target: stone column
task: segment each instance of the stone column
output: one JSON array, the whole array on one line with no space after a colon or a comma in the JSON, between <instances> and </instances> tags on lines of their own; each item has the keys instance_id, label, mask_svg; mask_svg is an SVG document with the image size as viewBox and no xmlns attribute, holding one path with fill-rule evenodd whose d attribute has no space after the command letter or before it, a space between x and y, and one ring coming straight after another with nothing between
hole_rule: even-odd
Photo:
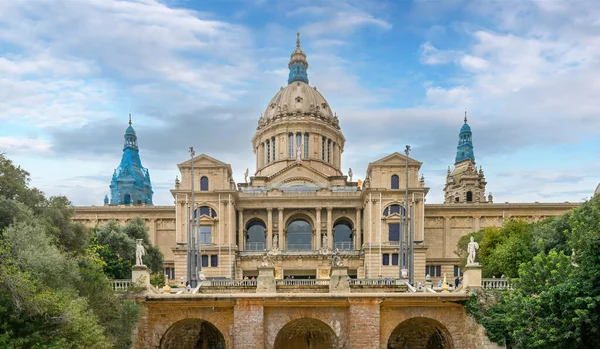
<instances>
[{"instance_id":1,"label":"stone column","mask_svg":"<svg viewBox=\"0 0 600 349\"><path fill-rule=\"evenodd\" d=\"M234 348L264 348L264 309L262 304L262 300L244 299L236 299L234 307L234 313L233 336Z\"/></svg>"},{"instance_id":2,"label":"stone column","mask_svg":"<svg viewBox=\"0 0 600 349\"><path fill-rule=\"evenodd\" d=\"M278 245L279 250L284 250L284 246L283 233L283 224L284 226L283 218L284 208L278 208L278 233L279 247Z\"/></svg>"},{"instance_id":3,"label":"stone column","mask_svg":"<svg viewBox=\"0 0 600 349\"><path fill-rule=\"evenodd\" d=\"M327 207L327 231L328 243L328 247L330 250L333 249L334 243L333 245L333 240L332 221L332 212L333 208L331 207Z\"/></svg>"},{"instance_id":4,"label":"stone column","mask_svg":"<svg viewBox=\"0 0 600 349\"><path fill-rule=\"evenodd\" d=\"M316 241L315 249L317 250L321 249L321 239L322 241L321 232L321 212L322 208L320 207L316 207L315 212L316 210L316 222L315 233L317 238Z\"/></svg>"},{"instance_id":5,"label":"stone column","mask_svg":"<svg viewBox=\"0 0 600 349\"><path fill-rule=\"evenodd\" d=\"M362 246L362 241L361 237L362 233L361 224L361 209L360 207L356 207L356 217L355 230L356 238L354 239L355 243L354 250L360 250Z\"/></svg>"},{"instance_id":6,"label":"stone column","mask_svg":"<svg viewBox=\"0 0 600 349\"><path fill-rule=\"evenodd\" d=\"M444 227L442 239L442 256L444 259L447 255L446 251L447 249L447 237L451 232L451 216L445 216Z\"/></svg>"},{"instance_id":7,"label":"stone column","mask_svg":"<svg viewBox=\"0 0 600 349\"><path fill-rule=\"evenodd\" d=\"M226 240L230 245L233 244L231 240L235 232L234 231L234 224L232 224L233 218L233 209L234 211L233 204L233 200L230 198L228 201L228 235Z\"/></svg>"},{"instance_id":8,"label":"stone column","mask_svg":"<svg viewBox=\"0 0 600 349\"><path fill-rule=\"evenodd\" d=\"M267 218L267 250L273 249L272 248L272 229L273 225L272 218L272 208L267 208L268 217Z\"/></svg>"},{"instance_id":9,"label":"stone column","mask_svg":"<svg viewBox=\"0 0 600 349\"><path fill-rule=\"evenodd\" d=\"M238 219L239 223L238 230L238 250L243 252L244 248L244 230L245 226L244 225L243 210L241 207L238 211Z\"/></svg>"},{"instance_id":10,"label":"stone column","mask_svg":"<svg viewBox=\"0 0 600 349\"><path fill-rule=\"evenodd\" d=\"M152 244L156 246L158 246L158 235L156 223L156 219L150 219L148 223L149 227L149 236Z\"/></svg>"}]
</instances>

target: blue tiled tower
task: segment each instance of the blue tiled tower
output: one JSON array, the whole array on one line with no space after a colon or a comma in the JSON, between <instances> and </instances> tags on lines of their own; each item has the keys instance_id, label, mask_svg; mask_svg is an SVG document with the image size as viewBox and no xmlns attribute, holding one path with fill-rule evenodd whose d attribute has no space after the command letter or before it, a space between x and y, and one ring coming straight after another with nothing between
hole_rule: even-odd
<instances>
[{"instance_id":1,"label":"blue tiled tower","mask_svg":"<svg viewBox=\"0 0 600 349\"><path fill-rule=\"evenodd\" d=\"M114 172L110 186L110 205L130 205L141 204L152 205L152 197L153 193L149 173L147 169L143 167L140 159L136 133L131 124L131 115L129 115L129 125L126 130L124 137L124 144L123 153L120 165Z\"/></svg>"},{"instance_id":2,"label":"blue tiled tower","mask_svg":"<svg viewBox=\"0 0 600 349\"><path fill-rule=\"evenodd\" d=\"M445 203L481 203L492 202L492 196L490 192L486 200L485 192L487 183L485 179L483 171L481 167L477 171L473 149L472 134L470 126L467 123L467 115L465 111L464 123L460 129L459 138L455 159L454 170L450 172L450 166L448 169L446 184L444 188Z\"/></svg>"},{"instance_id":3,"label":"blue tiled tower","mask_svg":"<svg viewBox=\"0 0 600 349\"><path fill-rule=\"evenodd\" d=\"M457 154L455 160L455 164L469 159L475 162L474 151L473 153L472 133L470 127L467 123L466 111L465 113L464 123L460 130L459 137L459 142L457 148Z\"/></svg>"}]
</instances>

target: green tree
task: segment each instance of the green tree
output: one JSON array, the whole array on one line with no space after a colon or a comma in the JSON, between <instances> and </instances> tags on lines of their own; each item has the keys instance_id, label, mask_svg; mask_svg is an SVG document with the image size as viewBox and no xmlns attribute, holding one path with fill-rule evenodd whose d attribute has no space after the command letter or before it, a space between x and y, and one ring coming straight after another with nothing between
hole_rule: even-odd
<instances>
[{"instance_id":1,"label":"green tree","mask_svg":"<svg viewBox=\"0 0 600 349\"><path fill-rule=\"evenodd\" d=\"M495 341L506 344L508 348L600 348L600 264L600 198L594 198L571 212L560 217L524 227L512 226L516 237L522 238L515 250L523 251L527 236L530 236L530 251L519 255L513 264L519 263L518 272L514 281L514 290L501 293L496 304L484 307L479 300L486 297L473 298L467 302L466 308L486 329L490 338ZM489 256L502 255L507 248L516 246L509 236ZM527 261L528 254L533 256Z\"/></svg>"}]
</instances>

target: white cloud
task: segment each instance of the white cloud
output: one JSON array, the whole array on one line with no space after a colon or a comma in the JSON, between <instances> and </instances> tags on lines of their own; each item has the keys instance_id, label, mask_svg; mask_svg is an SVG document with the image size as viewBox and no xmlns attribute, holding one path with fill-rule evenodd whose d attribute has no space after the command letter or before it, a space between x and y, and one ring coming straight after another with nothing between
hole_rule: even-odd
<instances>
[{"instance_id":1,"label":"white cloud","mask_svg":"<svg viewBox=\"0 0 600 349\"><path fill-rule=\"evenodd\" d=\"M471 91L467 87L463 86L458 86L451 88L447 89L439 87L433 87L427 88L426 93L426 97L428 102L434 105L438 106L465 107L471 104L471 97L470 99Z\"/></svg>"},{"instance_id":2,"label":"white cloud","mask_svg":"<svg viewBox=\"0 0 600 349\"><path fill-rule=\"evenodd\" d=\"M429 42L424 42L420 47L420 57L421 63L428 65L436 65L452 63L455 59L459 53L455 51L451 50L440 50L435 47Z\"/></svg>"},{"instance_id":3,"label":"white cloud","mask_svg":"<svg viewBox=\"0 0 600 349\"><path fill-rule=\"evenodd\" d=\"M30 137L25 137L21 138L15 137L4 137L0 136L0 148L1 152L7 153L9 157L15 155L21 155L33 153L40 155L42 155L49 152L51 145L49 141L43 139Z\"/></svg>"},{"instance_id":4,"label":"white cloud","mask_svg":"<svg viewBox=\"0 0 600 349\"><path fill-rule=\"evenodd\" d=\"M461 58L460 62L463 68L470 71L479 71L487 69L489 67L489 63L484 59L477 57L469 55L466 55Z\"/></svg>"}]
</instances>

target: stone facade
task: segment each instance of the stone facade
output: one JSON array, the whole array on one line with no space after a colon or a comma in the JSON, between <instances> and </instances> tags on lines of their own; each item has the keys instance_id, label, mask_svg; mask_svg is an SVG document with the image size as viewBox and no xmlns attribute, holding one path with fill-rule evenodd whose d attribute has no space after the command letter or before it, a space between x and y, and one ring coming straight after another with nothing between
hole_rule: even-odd
<instances>
[{"instance_id":1,"label":"stone facade","mask_svg":"<svg viewBox=\"0 0 600 349\"><path fill-rule=\"evenodd\" d=\"M380 293L382 294L344 295L293 294L283 295L164 295L147 296L144 301L144 314L139 325L137 348L175 348L173 338L178 338L179 348L187 348L186 343L211 343L210 348L255 348L278 349L315 348L378 349L408 347L441 347L437 344L443 343L445 348L479 348L494 349L500 347L486 339L484 329L469 316L458 302L466 300L465 294L412 294Z\"/></svg>"}]
</instances>

